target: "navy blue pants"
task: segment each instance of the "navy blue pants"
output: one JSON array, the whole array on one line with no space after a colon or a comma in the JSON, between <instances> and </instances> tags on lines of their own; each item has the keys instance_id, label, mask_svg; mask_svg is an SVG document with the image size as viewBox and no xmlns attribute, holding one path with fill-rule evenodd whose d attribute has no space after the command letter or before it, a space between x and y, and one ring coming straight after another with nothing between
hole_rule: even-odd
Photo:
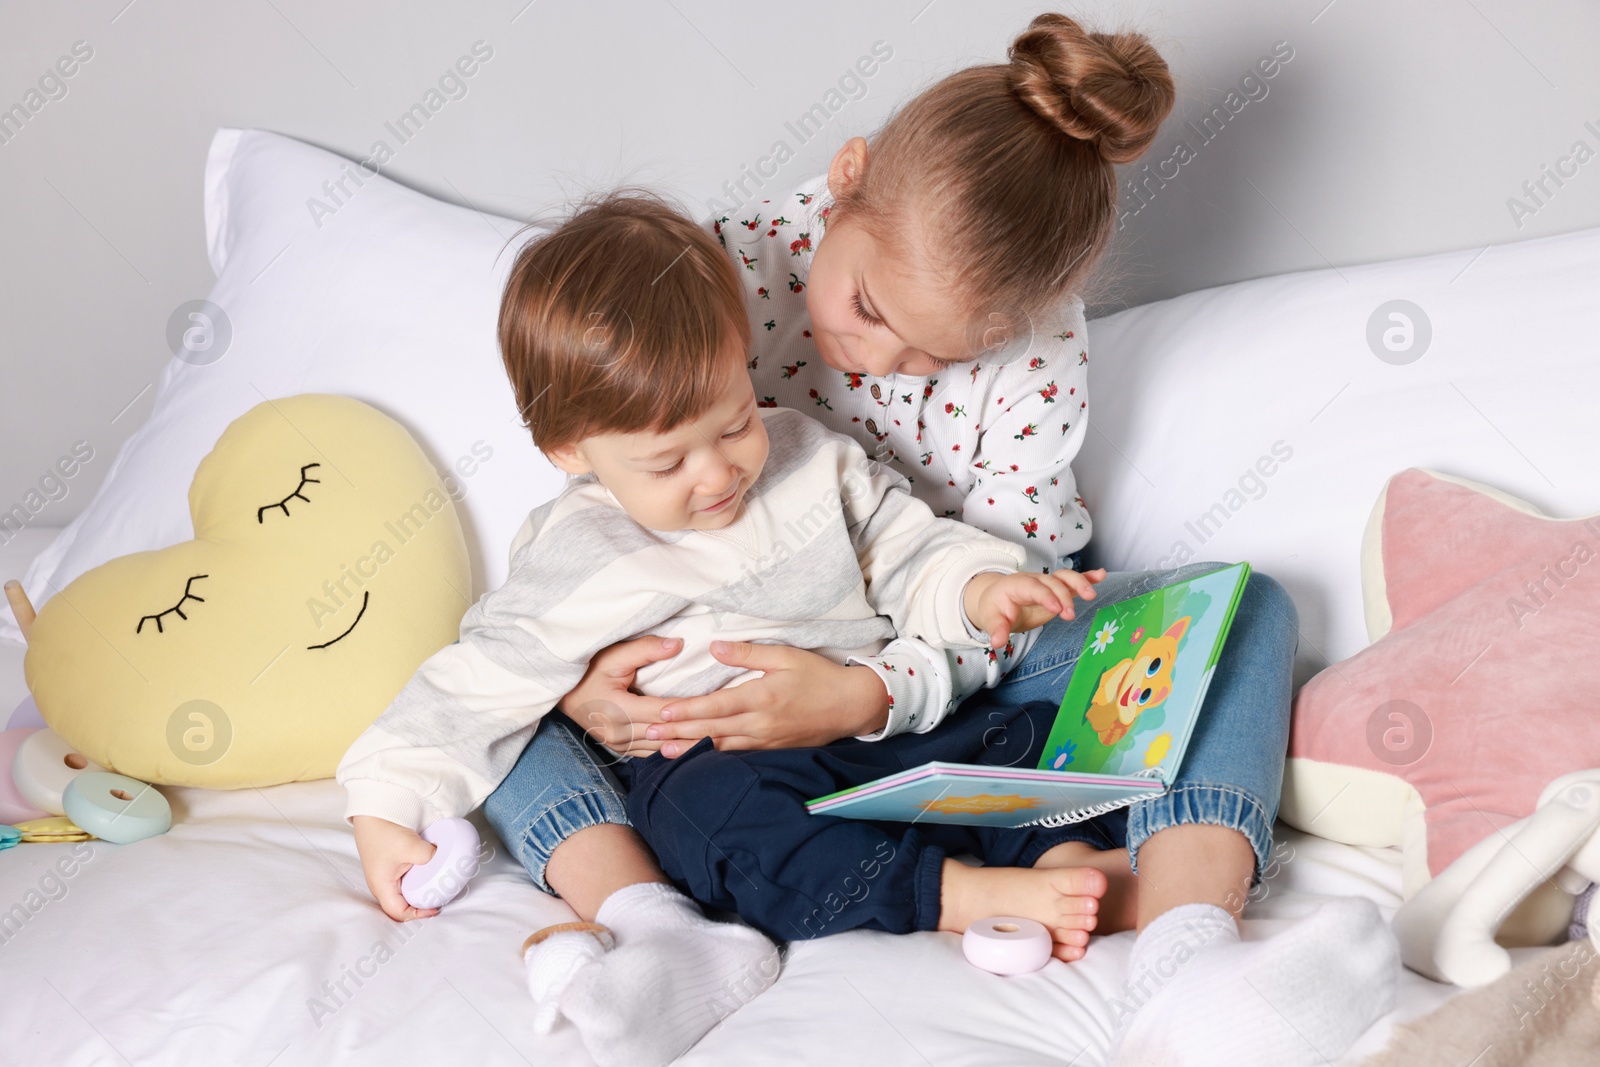
<instances>
[{"instance_id":1,"label":"navy blue pants","mask_svg":"<svg viewBox=\"0 0 1600 1067\"><path fill-rule=\"evenodd\" d=\"M1121 848L1126 840L1127 808L1067 827L1002 829L927 823L881 823L807 814L805 801L937 760L1003 766L1035 766L1057 712L1056 704L1035 701L1009 708L973 700L929 734L907 734L876 742L844 740L825 747L741 752L719 751L705 738L676 760L655 756L623 762L615 768L628 790L628 815L679 889L706 905L732 911L776 940L801 940L862 928L897 933L936 929L940 914L942 869L945 857L969 853L991 866L1031 867L1046 850L1065 841L1085 841L1099 849Z\"/></svg>"}]
</instances>

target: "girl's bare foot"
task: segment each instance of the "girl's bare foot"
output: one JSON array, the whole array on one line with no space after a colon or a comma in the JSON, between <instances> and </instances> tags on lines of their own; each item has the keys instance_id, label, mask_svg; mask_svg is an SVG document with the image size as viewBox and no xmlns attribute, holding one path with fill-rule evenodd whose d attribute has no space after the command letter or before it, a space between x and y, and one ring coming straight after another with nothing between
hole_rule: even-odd
<instances>
[{"instance_id":1,"label":"girl's bare foot","mask_svg":"<svg viewBox=\"0 0 1600 1067\"><path fill-rule=\"evenodd\" d=\"M1100 896L1107 890L1107 878L1103 872L1091 866L1037 868L969 867L953 859L945 859L942 873L940 930L962 933L974 922L989 916L1008 915L1036 919L1051 932L1056 958L1069 962L1083 957L1091 930L1095 929Z\"/></svg>"},{"instance_id":2,"label":"girl's bare foot","mask_svg":"<svg viewBox=\"0 0 1600 1067\"><path fill-rule=\"evenodd\" d=\"M1096 934L1103 935L1137 929L1139 878L1131 871L1128 850L1124 848L1100 850L1085 842L1065 842L1046 851L1035 863L1035 868L1063 868L1094 867L1107 876L1107 891L1101 896L1095 929Z\"/></svg>"}]
</instances>

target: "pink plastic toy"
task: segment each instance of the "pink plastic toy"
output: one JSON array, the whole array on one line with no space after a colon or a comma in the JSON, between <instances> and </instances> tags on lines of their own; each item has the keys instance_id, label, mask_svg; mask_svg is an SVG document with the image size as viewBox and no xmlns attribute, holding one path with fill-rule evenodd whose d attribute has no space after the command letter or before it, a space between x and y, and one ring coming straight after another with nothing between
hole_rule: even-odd
<instances>
[{"instance_id":1,"label":"pink plastic toy","mask_svg":"<svg viewBox=\"0 0 1600 1067\"><path fill-rule=\"evenodd\" d=\"M963 935L963 953L971 964L994 974L1007 976L1024 974L1039 970L1051 959L1052 939L1047 929L1037 921L1021 917L995 916L973 923Z\"/></svg>"}]
</instances>

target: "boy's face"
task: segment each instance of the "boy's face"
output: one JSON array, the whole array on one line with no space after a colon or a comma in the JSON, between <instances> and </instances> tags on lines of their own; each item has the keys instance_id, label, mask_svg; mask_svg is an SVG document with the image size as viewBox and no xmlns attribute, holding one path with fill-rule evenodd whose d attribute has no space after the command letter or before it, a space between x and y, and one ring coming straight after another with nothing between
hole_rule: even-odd
<instances>
[{"instance_id":1,"label":"boy's face","mask_svg":"<svg viewBox=\"0 0 1600 1067\"><path fill-rule=\"evenodd\" d=\"M741 352L718 399L699 417L662 433L602 433L549 453L551 460L569 474L593 473L634 520L649 529L664 531L721 529L733 523L740 514L746 493L760 474L768 453L768 440Z\"/></svg>"}]
</instances>

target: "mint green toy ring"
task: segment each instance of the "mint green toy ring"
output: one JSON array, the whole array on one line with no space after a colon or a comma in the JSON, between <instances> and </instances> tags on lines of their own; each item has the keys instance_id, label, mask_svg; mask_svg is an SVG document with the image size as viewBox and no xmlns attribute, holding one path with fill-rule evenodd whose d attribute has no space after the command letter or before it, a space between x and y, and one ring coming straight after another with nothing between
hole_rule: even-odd
<instances>
[{"instance_id":1,"label":"mint green toy ring","mask_svg":"<svg viewBox=\"0 0 1600 1067\"><path fill-rule=\"evenodd\" d=\"M109 772L85 772L74 778L65 789L62 802L68 817L82 829L100 839L117 844L126 844L164 833L170 828L172 820L171 808L165 797L152 786L123 775Z\"/></svg>"}]
</instances>

